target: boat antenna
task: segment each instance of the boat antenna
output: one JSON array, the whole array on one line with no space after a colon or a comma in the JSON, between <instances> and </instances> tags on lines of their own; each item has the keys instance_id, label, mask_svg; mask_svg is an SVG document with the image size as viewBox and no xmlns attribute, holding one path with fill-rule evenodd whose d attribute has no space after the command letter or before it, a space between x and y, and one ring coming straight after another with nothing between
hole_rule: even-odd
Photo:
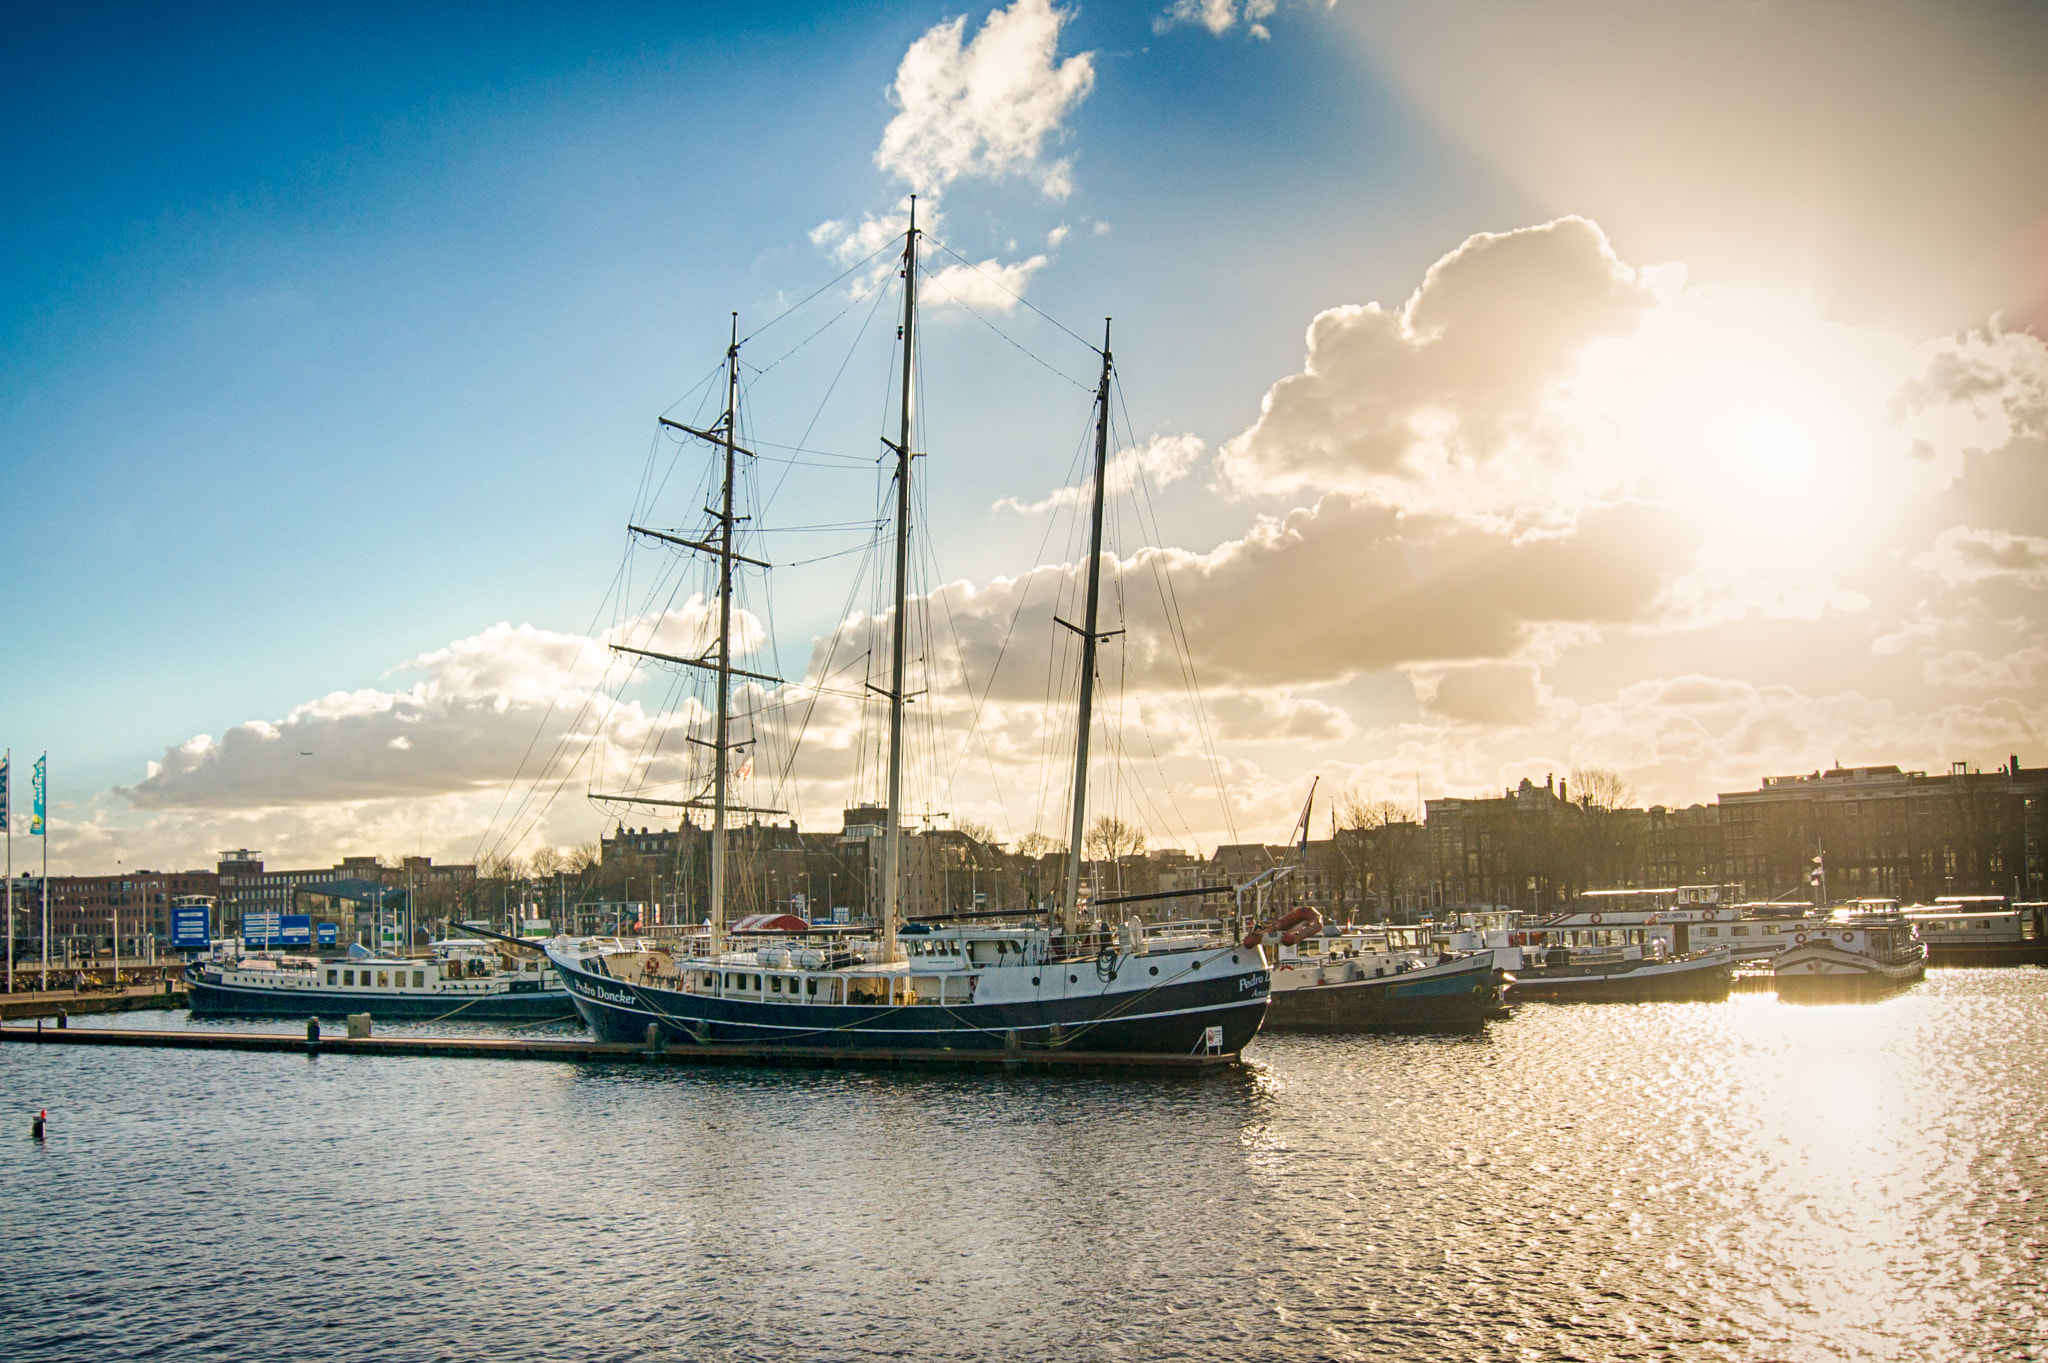
<instances>
[{"instance_id":1,"label":"boat antenna","mask_svg":"<svg viewBox=\"0 0 2048 1363\"><path fill-rule=\"evenodd\" d=\"M732 673L730 651L733 572L734 499L739 341L735 311L727 356L727 407L722 419L724 470L720 519L719 560L720 581L716 711L713 755L714 773L713 823L711 834L711 862L709 952L714 958L722 952L725 922L726 824L728 794L730 685Z\"/></svg>"},{"instance_id":2,"label":"boat antenna","mask_svg":"<svg viewBox=\"0 0 2048 1363\"><path fill-rule=\"evenodd\" d=\"M1105 319L1101 374L1097 394L1097 425L1084 625L1077 627L1062 619L1057 622L1081 635L1082 649L1071 831L1064 898L1062 902L1063 930L1070 935L1079 931L1079 885L1085 827L1089 743L1097 645L1110 635L1098 635L1101 543L1104 517L1110 398L1113 363L1110 345L1110 319Z\"/></svg>"},{"instance_id":3,"label":"boat antenna","mask_svg":"<svg viewBox=\"0 0 2048 1363\"><path fill-rule=\"evenodd\" d=\"M1312 780L1310 789L1297 825L1296 847L1299 861L1304 867L1307 863L1313 800L1320 777L1315 775Z\"/></svg>"},{"instance_id":4,"label":"boat antenna","mask_svg":"<svg viewBox=\"0 0 2048 1363\"><path fill-rule=\"evenodd\" d=\"M895 959L897 923L900 915L901 813L906 646L912 424L914 401L917 248L916 195L910 197L902 270L904 297L899 439L888 443L897 456L897 492L890 703L889 763L884 842L884 889L878 943L883 964Z\"/></svg>"}]
</instances>

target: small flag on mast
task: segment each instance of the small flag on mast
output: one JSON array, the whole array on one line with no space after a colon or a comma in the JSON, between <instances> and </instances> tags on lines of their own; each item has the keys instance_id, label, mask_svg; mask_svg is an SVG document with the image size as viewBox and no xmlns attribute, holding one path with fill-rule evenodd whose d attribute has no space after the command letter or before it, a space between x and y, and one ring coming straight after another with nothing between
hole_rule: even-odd
<instances>
[{"instance_id":1,"label":"small flag on mast","mask_svg":"<svg viewBox=\"0 0 2048 1363\"><path fill-rule=\"evenodd\" d=\"M32 780L33 795L31 824L28 833L33 836L46 836L46 772L47 754L43 754L33 765Z\"/></svg>"},{"instance_id":2,"label":"small flag on mast","mask_svg":"<svg viewBox=\"0 0 2048 1363\"><path fill-rule=\"evenodd\" d=\"M11 755L0 755L0 833L10 831L9 817L10 769Z\"/></svg>"}]
</instances>

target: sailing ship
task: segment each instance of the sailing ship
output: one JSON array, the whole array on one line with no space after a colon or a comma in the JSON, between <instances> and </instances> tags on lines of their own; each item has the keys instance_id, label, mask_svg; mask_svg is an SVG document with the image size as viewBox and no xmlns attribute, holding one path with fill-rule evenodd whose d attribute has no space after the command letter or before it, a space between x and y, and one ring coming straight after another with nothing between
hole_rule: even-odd
<instances>
[{"instance_id":1,"label":"sailing ship","mask_svg":"<svg viewBox=\"0 0 2048 1363\"><path fill-rule=\"evenodd\" d=\"M738 323L726 352L725 412L707 429L667 422L715 449L723 459L722 499L705 537L660 536L678 547L716 557L719 583L716 647L697 659L626 649L716 673L709 801L645 801L711 807L709 919L706 939L673 948L657 940L556 937L545 948L591 1032L604 1041L896 1053L952 1050L1111 1053L1132 1057L1234 1056L1253 1038L1266 1012L1270 979L1262 948L1203 925L1083 924L1081 878L1092 704L1100 626L1101 564L1113 363L1106 324L1095 403L1092 506L1084 622L1073 628L1081 643L1069 842L1062 895L1047 922L1013 927L955 919L903 934L906 645L920 235L913 198L902 253L901 371L897 439L884 442L895 457L893 611L888 687L887 792L878 916L870 937L754 936L742 945L727 932L732 678L774 681L733 667L733 578L735 554L734 481L740 404Z\"/></svg>"}]
</instances>

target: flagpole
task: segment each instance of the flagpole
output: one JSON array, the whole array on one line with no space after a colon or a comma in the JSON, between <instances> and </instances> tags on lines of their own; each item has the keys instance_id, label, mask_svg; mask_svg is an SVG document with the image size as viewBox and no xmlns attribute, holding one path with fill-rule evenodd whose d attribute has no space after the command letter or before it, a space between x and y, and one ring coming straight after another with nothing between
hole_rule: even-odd
<instances>
[{"instance_id":1,"label":"flagpole","mask_svg":"<svg viewBox=\"0 0 2048 1363\"><path fill-rule=\"evenodd\" d=\"M11 835L11 747L0 759L0 824L4 824L6 847L6 886L5 893L7 928L6 934L7 976L6 989L10 995L14 990L14 925L12 895L13 888Z\"/></svg>"},{"instance_id":2,"label":"flagpole","mask_svg":"<svg viewBox=\"0 0 2048 1363\"><path fill-rule=\"evenodd\" d=\"M48 823L47 768L47 752L39 762L40 779L37 803L41 817L42 859L41 894L42 907L41 922L41 990L48 991L49 951Z\"/></svg>"}]
</instances>

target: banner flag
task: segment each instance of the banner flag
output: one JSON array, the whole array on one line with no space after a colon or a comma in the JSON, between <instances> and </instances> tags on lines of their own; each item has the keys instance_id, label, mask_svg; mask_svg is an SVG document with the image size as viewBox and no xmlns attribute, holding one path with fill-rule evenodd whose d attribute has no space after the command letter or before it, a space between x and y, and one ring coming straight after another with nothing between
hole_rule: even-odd
<instances>
[{"instance_id":1,"label":"banner flag","mask_svg":"<svg viewBox=\"0 0 2048 1363\"><path fill-rule=\"evenodd\" d=\"M33 790L32 815L29 834L33 836L46 836L46 772L47 754L45 753L33 764L32 786Z\"/></svg>"},{"instance_id":2,"label":"banner flag","mask_svg":"<svg viewBox=\"0 0 2048 1363\"><path fill-rule=\"evenodd\" d=\"M10 832L9 817L10 769L10 756L0 756L0 833Z\"/></svg>"}]
</instances>

